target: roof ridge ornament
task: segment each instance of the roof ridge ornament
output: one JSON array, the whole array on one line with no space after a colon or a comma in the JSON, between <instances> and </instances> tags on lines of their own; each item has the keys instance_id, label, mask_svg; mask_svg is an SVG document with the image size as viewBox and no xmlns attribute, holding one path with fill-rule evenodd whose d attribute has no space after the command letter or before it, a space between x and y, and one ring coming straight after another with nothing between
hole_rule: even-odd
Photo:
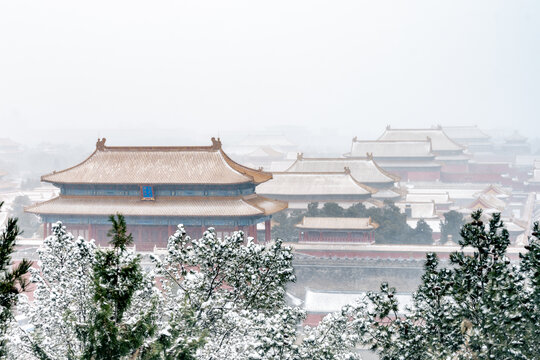
<instances>
[{"instance_id":1,"label":"roof ridge ornament","mask_svg":"<svg viewBox=\"0 0 540 360\"><path fill-rule=\"evenodd\" d=\"M369 160L373 160L373 152L369 153L368 151L366 154L367 159Z\"/></svg>"},{"instance_id":2,"label":"roof ridge ornament","mask_svg":"<svg viewBox=\"0 0 540 360\"><path fill-rule=\"evenodd\" d=\"M99 137L96 143L96 150L102 151L105 150L105 146L106 138L102 138L101 140Z\"/></svg>"},{"instance_id":3,"label":"roof ridge ornament","mask_svg":"<svg viewBox=\"0 0 540 360\"><path fill-rule=\"evenodd\" d=\"M391 128L391 126L389 124L386 126L386 130L390 130Z\"/></svg>"},{"instance_id":4,"label":"roof ridge ornament","mask_svg":"<svg viewBox=\"0 0 540 360\"><path fill-rule=\"evenodd\" d=\"M344 169L345 174L350 175L351 173L351 171L349 167L347 166L345 166Z\"/></svg>"},{"instance_id":5,"label":"roof ridge ornament","mask_svg":"<svg viewBox=\"0 0 540 360\"><path fill-rule=\"evenodd\" d=\"M212 150L220 150L222 146L222 144L219 137L217 139L214 137L211 138L212 144Z\"/></svg>"},{"instance_id":6,"label":"roof ridge ornament","mask_svg":"<svg viewBox=\"0 0 540 360\"><path fill-rule=\"evenodd\" d=\"M357 136L354 136L352 140L353 142L357 142L358 138Z\"/></svg>"},{"instance_id":7,"label":"roof ridge ornament","mask_svg":"<svg viewBox=\"0 0 540 360\"><path fill-rule=\"evenodd\" d=\"M299 152L298 154L297 152L297 160L304 160L304 156L303 152Z\"/></svg>"}]
</instances>

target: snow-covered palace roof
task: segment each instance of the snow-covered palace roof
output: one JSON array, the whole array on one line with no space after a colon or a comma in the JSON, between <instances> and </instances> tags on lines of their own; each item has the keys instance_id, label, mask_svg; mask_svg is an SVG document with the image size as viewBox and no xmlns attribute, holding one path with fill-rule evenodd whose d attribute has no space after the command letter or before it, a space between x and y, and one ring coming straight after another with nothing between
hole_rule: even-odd
<instances>
[{"instance_id":1,"label":"snow-covered palace roof","mask_svg":"<svg viewBox=\"0 0 540 360\"><path fill-rule=\"evenodd\" d=\"M212 138L213 145L209 146L163 147L156 146L142 147L115 147L105 146L105 139L98 140L95 151L83 162L70 168L42 176L41 181L59 184L64 183L87 184L229 184L252 183L259 184L272 178L272 174L246 167L239 164L230 159L222 150L220 140Z\"/></svg>"},{"instance_id":2,"label":"snow-covered palace roof","mask_svg":"<svg viewBox=\"0 0 540 360\"><path fill-rule=\"evenodd\" d=\"M377 141L361 140L354 138L352 143L351 152L347 155L348 157L363 158L369 154L377 159L394 158L392 159L405 158L413 158L434 159L435 155L432 153L431 142L425 138L420 140L404 140L379 140Z\"/></svg>"},{"instance_id":3,"label":"snow-covered palace roof","mask_svg":"<svg viewBox=\"0 0 540 360\"><path fill-rule=\"evenodd\" d=\"M301 223L296 225L297 228L306 229L329 230L373 230L379 227L379 225L371 221L371 218L349 218L341 217L343 218L325 217L304 217Z\"/></svg>"},{"instance_id":4,"label":"snow-covered palace roof","mask_svg":"<svg viewBox=\"0 0 540 360\"><path fill-rule=\"evenodd\" d=\"M399 181L399 177L384 170L378 166L372 157L366 158L305 158L302 154L298 154L297 159L285 172L342 172L346 167L350 169L351 175L358 181L362 183L387 183L391 185L395 182Z\"/></svg>"},{"instance_id":5,"label":"snow-covered palace roof","mask_svg":"<svg viewBox=\"0 0 540 360\"><path fill-rule=\"evenodd\" d=\"M393 129L388 127L378 140L408 141L415 140L424 140L429 138L431 141L433 151L437 152L444 151L460 151L464 149L464 147L451 140L440 127L424 129Z\"/></svg>"},{"instance_id":6,"label":"snow-covered palace roof","mask_svg":"<svg viewBox=\"0 0 540 360\"><path fill-rule=\"evenodd\" d=\"M276 195L365 195L370 196L378 190L358 182L347 170L339 173L300 173L286 172L273 174L273 179L257 187L257 193L269 196Z\"/></svg>"}]
</instances>

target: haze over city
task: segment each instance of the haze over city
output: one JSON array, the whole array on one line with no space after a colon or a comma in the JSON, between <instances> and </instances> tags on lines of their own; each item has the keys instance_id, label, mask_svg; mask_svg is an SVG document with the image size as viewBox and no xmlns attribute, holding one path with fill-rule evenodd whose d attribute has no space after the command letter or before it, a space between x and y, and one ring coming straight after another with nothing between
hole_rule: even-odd
<instances>
[{"instance_id":1,"label":"haze over city","mask_svg":"<svg viewBox=\"0 0 540 360\"><path fill-rule=\"evenodd\" d=\"M0 9L0 90L0 120L4 131L9 131L15 139L32 142L51 141L90 144L98 137L108 136L111 142L126 144L198 142L209 137L239 132L246 134L268 129L330 135L328 141L350 139L353 134L374 139L387 124L397 127L420 127L475 124L483 128L516 128L531 136L539 131L540 72L537 65L540 60L539 26L540 6L537 1L460 1L444 2L422 1L277 1L269 3L246 1L214 1L194 2L161 1L152 4L136 1L97 1L90 3L63 1L32 1L2 2Z\"/></svg>"}]
</instances>

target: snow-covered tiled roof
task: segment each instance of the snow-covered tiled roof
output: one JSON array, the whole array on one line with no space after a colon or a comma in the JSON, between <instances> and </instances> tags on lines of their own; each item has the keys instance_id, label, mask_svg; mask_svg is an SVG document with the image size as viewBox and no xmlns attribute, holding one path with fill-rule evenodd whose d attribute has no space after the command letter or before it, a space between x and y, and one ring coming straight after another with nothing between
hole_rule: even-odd
<instances>
[{"instance_id":1,"label":"snow-covered tiled roof","mask_svg":"<svg viewBox=\"0 0 540 360\"><path fill-rule=\"evenodd\" d=\"M491 139L489 135L485 133L475 125L473 126L443 126L442 129L447 136L454 140L458 142L461 140L486 140Z\"/></svg>"},{"instance_id":2,"label":"snow-covered tiled roof","mask_svg":"<svg viewBox=\"0 0 540 360\"><path fill-rule=\"evenodd\" d=\"M329 217L304 217L300 223L295 226L303 229L338 230L372 230L377 228L379 224L372 223L371 218L347 218L343 217L339 218Z\"/></svg>"},{"instance_id":3,"label":"snow-covered tiled roof","mask_svg":"<svg viewBox=\"0 0 540 360\"><path fill-rule=\"evenodd\" d=\"M359 182L347 172L337 173L303 173L283 172L283 173L273 173L273 179L258 186L257 187L257 193L269 196L276 195L370 195L378 191Z\"/></svg>"},{"instance_id":4,"label":"snow-covered tiled roof","mask_svg":"<svg viewBox=\"0 0 540 360\"><path fill-rule=\"evenodd\" d=\"M399 180L398 176L389 173L378 166L373 159L363 158L365 159L337 158L304 158L300 153L298 159L285 171L290 172L342 172L345 167L349 168L352 176L358 181L362 183L392 183Z\"/></svg>"},{"instance_id":5,"label":"snow-covered tiled roof","mask_svg":"<svg viewBox=\"0 0 540 360\"><path fill-rule=\"evenodd\" d=\"M371 141L354 139L352 143L351 151L347 156L354 157L365 157L369 154L372 154L375 159L394 158L421 158L434 159L434 155L431 148L431 142L424 137L423 139L411 141L403 140L383 140Z\"/></svg>"},{"instance_id":6,"label":"snow-covered tiled roof","mask_svg":"<svg viewBox=\"0 0 540 360\"><path fill-rule=\"evenodd\" d=\"M257 184L268 180L273 176L269 173L248 168L233 161L222 151L220 140L212 139L213 146L185 147L113 147L105 146L104 138L96 144L96 150L82 163L67 169L42 176L42 181L54 183L101 184L233 184L253 182Z\"/></svg>"},{"instance_id":7,"label":"snow-covered tiled roof","mask_svg":"<svg viewBox=\"0 0 540 360\"><path fill-rule=\"evenodd\" d=\"M449 138L441 128L419 129L393 129L388 127L378 140L408 141L415 140L422 140L431 139L432 149L434 152L443 151L456 151L463 150L464 148Z\"/></svg>"},{"instance_id":8,"label":"snow-covered tiled roof","mask_svg":"<svg viewBox=\"0 0 540 360\"><path fill-rule=\"evenodd\" d=\"M126 216L154 216L177 217L183 216L187 217L194 216L212 217L233 216L251 216L272 214L282 210L288 206L285 202L268 199L254 194L249 196L239 197L159 197L154 201L141 201L140 197L130 197L70 196L60 196L50 200L27 207L24 211L39 214L66 215L76 214L81 215L107 216L111 214L120 213Z\"/></svg>"}]
</instances>

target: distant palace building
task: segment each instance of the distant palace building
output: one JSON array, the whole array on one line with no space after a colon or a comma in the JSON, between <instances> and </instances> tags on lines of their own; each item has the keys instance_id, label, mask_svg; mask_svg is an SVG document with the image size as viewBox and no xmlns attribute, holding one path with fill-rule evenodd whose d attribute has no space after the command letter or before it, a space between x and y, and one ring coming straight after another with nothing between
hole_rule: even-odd
<instances>
[{"instance_id":1,"label":"distant palace building","mask_svg":"<svg viewBox=\"0 0 540 360\"><path fill-rule=\"evenodd\" d=\"M289 209L307 209L309 203L316 202L323 203L334 202L345 207L370 199L372 195L376 193L377 189L368 186L358 181L352 176L349 168L346 168L340 172L328 173L314 172L289 172L273 173L273 179L258 186L257 192L272 199L288 201Z\"/></svg>"},{"instance_id":2,"label":"distant palace building","mask_svg":"<svg viewBox=\"0 0 540 360\"><path fill-rule=\"evenodd\" d=\"M442 129L447 136L459 144L467 147L468 150L472 152L490 152L494 150L494 145L491 140L491 137L476 126L444 126Z\"/></svg>"},{"instance_id":3,"label":"distant palace building","mask_svg":"<svg viewBox=\"0 0 540 360\"><path fill-rule=\"evenodd\" d=\"M305 158L302 153L298 153L297 159L285 172L317 173L342 172L346 166L349 169L352 176L358 181L366 185L379 189L384 189L393 188L395 183L400 181L399 176L390 173L381 168L374 160L373 157L361 158Z\"/></svg>"},{"instance_id":4,"label":"distant palace building","mask_svg":"<svg viewBox=\"0 0 540 360\"><path fill-rule=\"evenodd\" d=\"M379 225L371 221L371 218L344 218L322 217L304 217L300 223L295 226L299 229L299 242L321 242L338 243L342 242L349 243L364 243L371 244L375 242L374 237L374 232Z\"/></svg>"},{"instance_id":5,"label":"distant palace building","mask_svg":"<svg viewBox=\"0 0 540 360\"><path fill-rule=\"evenodd\" d=\"M432 151L432 141L426 138L419 140L378 140L374 141L360 140L355 137L352 142L351 151L344 155L349 158L373 159L380 167L389 172L398 175L402 181L432 181L440 179L441 168L441 164L435 162L435 155Z\"/></svg>"},{"instance_id":6,"label":"distant palace building","mask_svg":"<svg viewBox=\"0 0 540 360\"><path fill-rule=\"evenodd\" d=\"M470 157L464 154L465 147L455 142L447 136L440 126L435 128L421 129L393 129L388 125L385 131L378 140L389 141L409 141L430 139L432 146L432 151L436 156L435 161L441 164L443 173L460 173L467 172L467 167Z\"/></svg>"},{"instance_id":7,"label":"distant palace building","mask_svg":"<svg viewBox=\"0 0 540 360\"><path fill-rule=\"evenodd\" d=\"M245 167L231 160L222 150L220 140L212 138L212 146L174 147L115 147L105 146L105 138L97 142L95 151L83 162L73 167L42 176L42 181L51 183L60 188L60 195L50 200L28 207L25 211L40 215L45 225L45 235L51 232L51 223L61 220L74 235L80 235L86 238L95 238L99 244L106 244L108 239L106 234L110 227L108 215L119 213L124 215L138 250L152 250L154 246L165 247L168 236L174 232L178 224L184 224L189 235L200 236L207 227L214 227L221 237L236 230L243 230L250 236L256 237L256 223L265 222L265 239L270 240L270 223L271 215L288 207L286 202L264 198L255 193L255 186L272 179L272 174Z\"/></svg>"}]
</instances>

